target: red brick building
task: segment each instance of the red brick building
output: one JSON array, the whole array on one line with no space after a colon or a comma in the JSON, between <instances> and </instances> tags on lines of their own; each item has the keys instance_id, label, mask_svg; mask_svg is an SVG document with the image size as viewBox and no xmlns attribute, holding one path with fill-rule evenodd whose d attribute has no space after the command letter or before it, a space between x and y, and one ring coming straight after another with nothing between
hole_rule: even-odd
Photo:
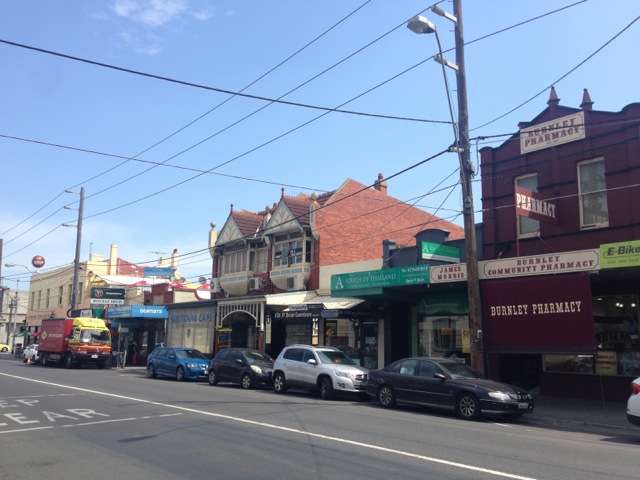
<instances>
[{"instance_id":1,"label":"red brick building","mask_svg":"<svg viewBox=\"0 0 640 480\"><path fill-rule=\"evenodd\" d=\"M637 199L640 188L640 104L634 103L617 112L595 111L589 94L585 88L580 108L563 107L552 87L547 108L530 122L519 124L520 130L498 147L481 149L483 216L483 239L481 277L485 346L489 359L491 375L505 381L539 384L543 393L623 399L627 396L629 377L640 376L640 343L637 324L640 286L640 203Z\"/></svg>"}]
</instances>

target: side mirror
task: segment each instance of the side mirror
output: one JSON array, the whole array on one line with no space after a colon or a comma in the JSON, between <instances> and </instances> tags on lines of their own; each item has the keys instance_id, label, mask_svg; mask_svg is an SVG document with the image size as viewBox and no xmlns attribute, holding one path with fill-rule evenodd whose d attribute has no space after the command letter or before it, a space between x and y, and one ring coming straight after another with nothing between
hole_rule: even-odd
<instances>
[{"instance_id":1,"label":"side mirror","mask_svg":"<svg viewBox=\"0 0 640 480\"><path fill-rule=\"evenodd\" d=\"M447 377L443 374L438 372L433 374L433 377L439 379L443 381L447 379Z\"/></svg>"},{"instance_id":2,"label":"side mirror","mask_svg":"<svg viewBox=\"0 0 640 480\"><path fill-rule=\"evenodd\" d=\"M313 365L317 365L317 361L316 360L312 358L307 361L308 364Z\"/></svg>"}]
</instances>

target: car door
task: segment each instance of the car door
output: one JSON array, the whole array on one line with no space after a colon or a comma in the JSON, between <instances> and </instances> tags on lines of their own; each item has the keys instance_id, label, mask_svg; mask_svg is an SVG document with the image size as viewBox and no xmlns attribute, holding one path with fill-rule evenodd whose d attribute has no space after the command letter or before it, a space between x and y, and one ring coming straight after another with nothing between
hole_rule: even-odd
<instances>
[{"instance_id":1,"label":"car door","mask_svg":"<svg viewBox=\"0 0 640 480\"><path fill-rule=\"evenodd\" d=\"M215 369L218 381L227 381L228 372L227 374L228 357L231 352L229 349L224 349L216 356L214 361Z\"/></svg>"},{"instance_id":2,"label":"car door","mask_svg":"<svg viewBox=\"0 0 640 480\"><path fill-rule=\"evenodd\" d=\"M414 391L415 387L415 373L417 369L417 359L406 359L395 364L390 371L390 382L393 386L397 401L402 402L409 402L413 403L417 401L416 396Z\"/></svg>"},{"instance_id":3,"label":"car door","mask_svg":"<svg viewBox=\"0 0 640 480\"><path fill-rule=\"evenodd\" d=\"M154 355L155 358L154 362L155 370L158 375L166 375L166 370L167 366L166 363L166 359L168 348L162 348L157 351Z\"/></svg>"},{"instance_id":4,"label":"car door","mask_svg":"<svg viewBox=\"0 0 640 480\"><path fill-rule=\"evenodd\" d=\"M311 388L315 387L318 371L319 359L315 356L313 351L309 349L304 349L302 353L302 358L298 368L299 381L303 386ZM312 360L316 363L307 363Z\"/></svg>"},{"instance_id":5,"label":"car door","mask_svg":"<svg viewBox=\"0 0 640 480\"><path fill-rule=\"evenodd\" d=\"M435 375L444 373L436 363L426 360L420 360L415 378L414 393L416 399L419 403L440 406L449 406L453 405L453 398L452 391L448 388L446 380L435 376Z\"/></svg>"},{"instance_id":6,"label":"car door","mask_svg":"<svg viewBox=\"0 0 640 480\"><path fill-rule=\"evenodd\" d=\"M302 382L301 366L303 354L305 350L301 348L297 348L289 348L284 354L282 360L283 364L282 368L285 372L286 382L290 384L298 384Z\"/></svg>"},{"instance_id":7,"label":"car door","mask_svg":"<svg viewBox=\"0 0 640 480\"><path fill-rule=\"evenodd\" d=\"M225 363L225 373L227 380L236 383L240 383L243 371L244 371L244 358L240 351L234 350L229 355Z\"/></svg>"}]
</instances>

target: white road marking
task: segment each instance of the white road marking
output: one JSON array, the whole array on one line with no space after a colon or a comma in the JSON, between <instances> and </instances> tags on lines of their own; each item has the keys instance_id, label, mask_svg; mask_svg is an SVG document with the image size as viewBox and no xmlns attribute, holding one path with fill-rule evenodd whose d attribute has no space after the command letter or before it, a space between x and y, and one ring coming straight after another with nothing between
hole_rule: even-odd
<instances>
[{"instance_id":1,"label":"white road marking","mask_svg":"<svg viewBox=\"0 0 640 480\"><path fill-rule=\"evenodd\" d=\"M0 375L26 381L93 394L105 396L168 408L236 422L316 438L354 446L366 449L378 451L444 465L467 470L493 475L499 477L520 480L536 480L535 478L518 475L442 459L398 450L337 437L319 434L282 426L216 413L210 412L148 400L105 392L70 386L39 380L21 377L0 372ZM103 422L92 422L96 424Z\"/></svg>"}]
</instances>

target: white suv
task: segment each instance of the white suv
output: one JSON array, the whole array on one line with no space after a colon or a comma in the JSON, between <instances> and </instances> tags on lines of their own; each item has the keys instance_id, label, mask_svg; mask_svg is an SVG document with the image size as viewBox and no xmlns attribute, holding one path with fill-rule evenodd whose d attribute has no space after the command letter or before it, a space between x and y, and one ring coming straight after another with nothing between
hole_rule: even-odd
<instances>
[{"instance_id":1,"label":"white suv","mask_svg":"<svg viewBox=\"0 0 640 480\"><path fill-rule=\"evenodd\" d=\"M333 397L334 392L339 393L359 394L363 399L366 395L366 386L368 375L368 370L359 366L341 351L333 347L317 347L306 345L290 345L283 350L277 358L274 364L273 375L273 385L276 393L285 393L289 387L307 388L319 392L321 397L327 400Z\"/></svg>"}]
</instances>

